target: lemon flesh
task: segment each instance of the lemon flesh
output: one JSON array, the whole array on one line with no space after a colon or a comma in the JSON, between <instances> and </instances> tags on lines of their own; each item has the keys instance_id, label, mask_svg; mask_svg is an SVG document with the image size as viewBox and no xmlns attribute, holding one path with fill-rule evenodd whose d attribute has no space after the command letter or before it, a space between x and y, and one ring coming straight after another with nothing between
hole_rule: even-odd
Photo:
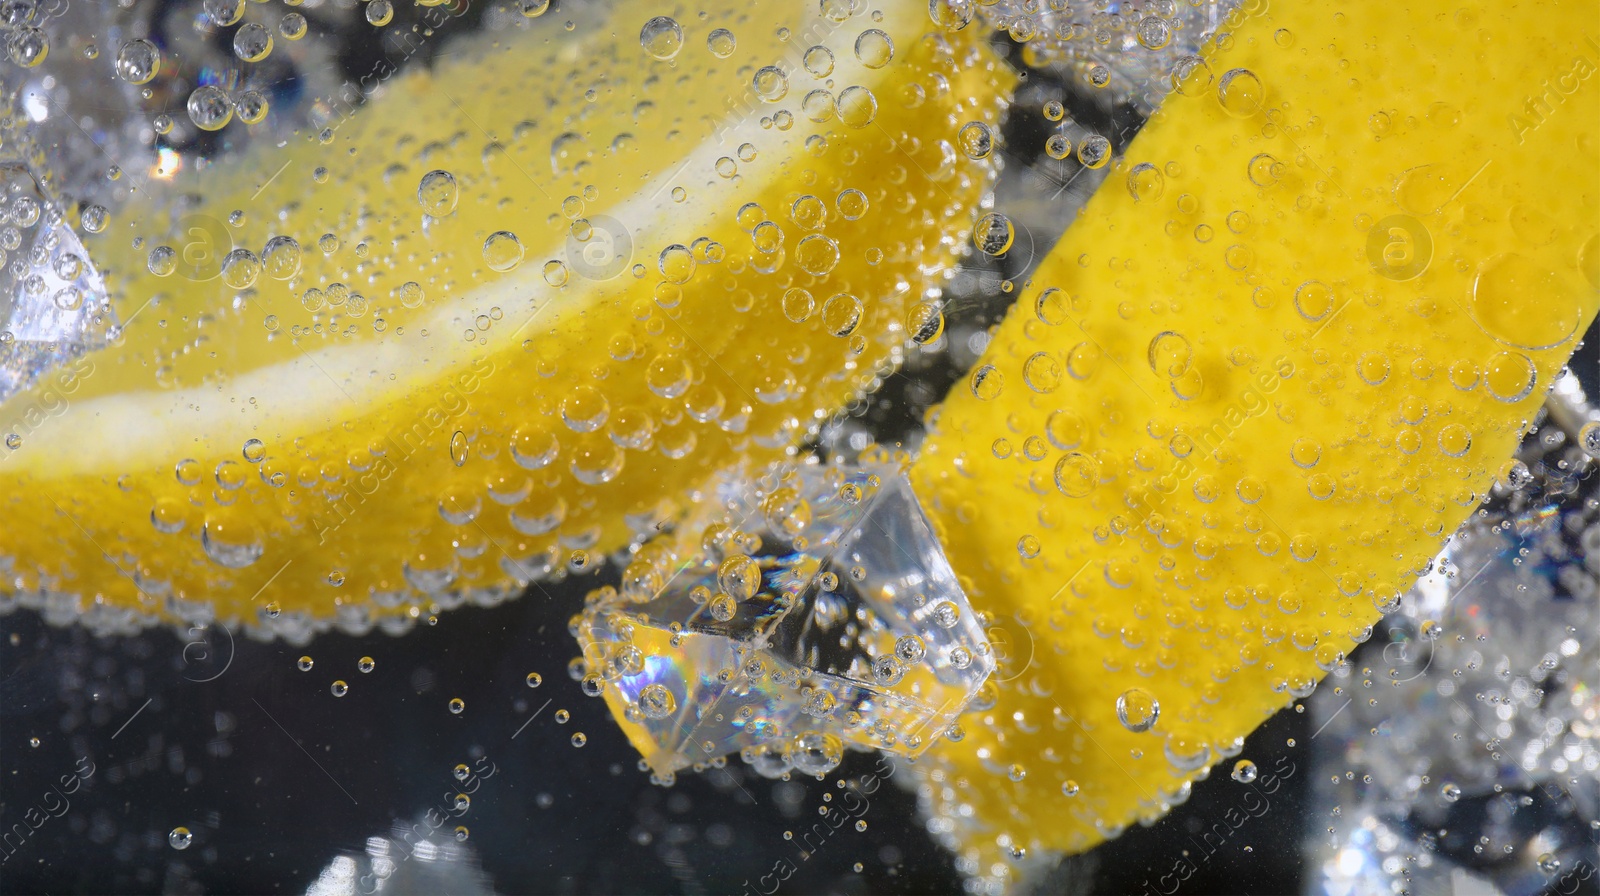
<instances>
[{"instance_id":1,"label":"lemon flesh","mask_svg":"<svg viewBox=\"0 0 1600 896\"><path fill-rule=\"evenodd\" d=\"M1006 879L1022 854L1083 850L1182 801L1190 781L1238 748L1258 723L1313 687L1417 577L1488 490L1597 307L1596 239L1600 231L1600 52L1592 2L1523 5L1361 2L1247 4L1142 132L1082 217L1027 285L968 382L954 388L912 473L950 555L1004 650L992 707L966 716L964 738L927 754L923 803L970 873Z\"/></svg>"},{"instance_id":2,"label":"lemon flesh","mask_svg":"<svg viewBox=\"0 0 1600 896\"><path fill-rule=\"evenodd\" d=\"M0 407L0 420L20 441L0 462L10 594L66 617L123 630L149 620L239 619L300 637L335 620L358 631L385 617L402 621L469 598L492 601L567 561L569 551L611 551L670 515L675 501L711 472L746 458L773 458L896 361L907 309L937 285L943 265L958 255L993 166L958 156L944 138L969 119L995 124L1012 78L974 34L929 36L926 8L915 1L880 4L881 18L804 4L677 9L681 37L662 32L660 3L619 4L606 22L463 40L432 69L395 75L375 101L306 141L179 174L170 192L204 197L198 208L146 197L89 246L107 276L125 333L114 346L59 369Z\"/></svg>"}]
</instances>

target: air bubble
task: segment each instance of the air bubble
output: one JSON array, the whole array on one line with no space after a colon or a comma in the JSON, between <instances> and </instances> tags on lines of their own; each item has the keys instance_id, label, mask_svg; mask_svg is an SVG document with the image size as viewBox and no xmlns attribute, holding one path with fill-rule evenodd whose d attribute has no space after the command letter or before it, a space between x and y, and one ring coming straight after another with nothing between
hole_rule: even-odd
<instances>
[{"instance_id":1,"label":"air bubble","mask_svg":"<svg viewBox=\"0 0 1600 896\"><path fill-rule=\"evenodd\" d=\"M707 36L707 45L708 51L718 58L727 58L735 51L737 42L735 36L729 29L719 28L710 32Z\"/></svg>"},{"instance_id":2,"label":"air bubble","mask_svg":"<svg viewBox=\"0 0 1600 896\"><path fill-rule=\"evenodd\" d=\"M837 98L837 113L839 120L849 127L857 129L865 128L875 120L878 109L876 97L869 88L861 86L851 86L842 91Z\"/></svg>"},{"instance_id":3,"label":"air bubble","mask_svg":"<svg viewBox=\"0 0 1600 896\"><path fill-rule=\"evenodd\" d=\"M417 193L419 204L424 212L433 217L445 217L456 210L458 202L458 192L456 179L451 172L437 169L428 172L420 180Z\"/></svg>"},{"instance_id":4,"label":"air bubble","mask_svg":"<svg viewBox=\"0 0 1600 896\"><path fill-rule=\"evenodd\" d=\"M877 29L868 29L860 34L855 41L854 49L857 59L866 67L872 69L882 68L892 60L894 55L894 47L892 39L884 31Z\"/></svg>"},{"instance_id":5,"label":"air bubble","mask_svg":"<svg viewBox=\"0 0 1600 896\"><path fill-rule=\"evenodd\" d=\"M1579 434L1579 444L1584 451L1592 457L1600 458L1600 422L1589 422L1582 427Z\"/></svg>"},{"instance_id":6,"label":"air bubble","mask_svg":"<svg viewBox=\"0 0 1600 896\"><path fill-rule=\"evenodd\" d=\"M1306 320L1314 322L1322 320L1334 309L1334 298L1331 289L1318 280L1307 280L1297 288L1294 298L1295 309Z\"/></svg>"},{"instance_id":7,"label":"air bubble","mask_svg":"<svg viewBox=\"0 0 1600 896\"><path fill-rule=\"evenodd\" d=\"M934 24L948 31L959 31L971 23L975 15L977 2L973 0L929 0L929 15Z\"/></svg>"},{"instance_id":8,"label":"air bubble","mask_svg":"<svg viewBox=\"0 0 1600 896\"><path fill-rule=\"evenodd\" d=\"M847 293L841 293L833 296L824 304L822 318L824 330L839 338L848 337L856 331L862 321L864 308L862 302L856 297Z\"/></svg>"},{"instance_id":9,"label":"air bubble","mask_svg":"<svg viewBox=\"0 0 1600 896\"><path fill-rule=\"evenodd\" d=\"M1085 453L1073 451L1061 457L1054 468L1054 480L1059 492L1069 497L1083 497L1089 494L1099 482L1099 469L1097 461Z\"/></svg>"},{"instance_id":10,"label":"air bubble","mask_svg":"<svg viewBox=\"0 0 1600 896\"><path fill-rule=\"evenodd\" d=\"M865 194L860 190L849 188L840 192L836 198L835 205L841 216L850 221L859 220L868 210L869 202Z\"/></svg>"},{"instance_id":11,"label":"air bubble","mask_svg":"<svg viewBox=\"0 0 1600 896\"><path fill-rule=\"evenodd\" d=\"M1258 77L1248 69L1236 68L1225 73L1219 81L1218 90L1218 100L1226 112L1235 117L1250 117L1261 110L1265 101L1265 89Z\"/></svg>"},{"instance_id":12,"label":"air bubble","mask_svg":"<svg viewBox=\"0 0 1600 896\"><path fill-rule=\"evenodd\" d=\"M243 290L252 287L258 279L262 266L255 254L247 249L238 248L232 250L224 257L221 268L222 279L226 285L235 290Z\"/></svg>"},{"instance_id":13,"label":"air bubble","mask_svg":"<svg viewBox=\"0 0 1600 896\"><path fill-rule=\"evenodd\" d=\"M909 664L920 662L926 654L926 644L921 638L915 635L905 635L898 639L895 646L895 655L902 663Z\"/></svg>"},{"instance_id":14,"label":"air bubble","mask_svg":"<svg viewBox=\"0 0 1600 896\"><path fill-rule=\"evenodd\" d=\"M945 320L939 305L932 302L923 302L913 306L908 313L906 320L906 330L911 340L918 345L928 345L937 341L944 334Z\"/></svg>"},{"instance_id":15,"label":"air bubble","mask_svg":"<svg viewBox=\"0 0 1600 896\"><path fill-rule=\"evenodd\" d=\"M964 125L958 132L958 142L962 150L970 159L979 160L988 158L994 147L994 140L992 132L988 126L982 122L972 121Z\"/></svg>"},{"instance_id":16,"label":"air bubble","mask_svg":"<svg viewBox=\"0 0 1600 896\"><path fill-rule=\"evenodd\" d=\"M789 86L787 76L782 69L774 65L770 65L757 70L752 79L752 87L758 98L767 103L776 103L780 101L787 95Z\"/></svg>"},{"instance_id":17,"label":"air bubble","mask_svg":"<svg viewBox=\"0 0 1600 896\"><path fill-rule=\"evenodd\" d=\"M834 66L834 55L829 49L823 46L817 45L809 48L803 56L803 65L810 74L819 79L828 77L832 73Z\"/></svg>"},{"instance_id":18,"label":"air bubble","mask_svg":"<svg viewBox=\"0 0 1600 896\"><path fill-rule=\"evenodd\" d=\"M665 719L673 714L676 710L676 699L670 690L664 685L657 683L645 686L640 692L639 699L640 710L646 718L653 720Z\"/></svg>"},{"instance_id":19,"label":"air bubble","mask_svg":"<svg viewBox=\"0 0 1600 896\"><path fill-rule=\"evenodd\" d=\"M1438 444L1441 452L1452 457L1460 457L1466 455L1472 445L1472 437L1470 432L1463 426L1459 424L1449 424L1441 428L1438 437Z\"/></svg>"},{"instance_id":20,"label":"air bubble","mask_svg":"<svg viewBox=\"0 0 1600 896\"><path fill-rule=\"evenodd\" d=\"M282 281L289 280L300 274L302 263L302 253L298 242L292 237L279 235L269 239L265 245L262 256L262 267L271 278Z\"/></svg>"},{"instance_id":21,"label":"air bubble","mask_svg":"<svg viewBox=\"0 0 1600 896\"><path fill-rule=\"evenodd\" d=\"M273 47L273 37L265 26L255 22L251 22L242 26L235 32L232 45L235 55L243 61L252 63L259 62L267 58ZM386 2L386 0L372 0L372 2Z\"/></svg>"},{"instance_id":22,"label":"air bubble","mask_svg":"<svg viewBox=\"0 0 1600 896\"><path fill-rule=\"evenodd\" d=\"M233 107L226 93L219 86L207 85L195 89L189 96L186 106L190 118L195 125L204 131L217 131L226 126L233 116Z\"/></svg>"},{"instance_id":23,"label":"air bubble","mask_svg":"<svg viewBox=\"0 0 1600 896\"><path fill-rule=\"evenodd\" d=\"M989 401L998 397L1003 389L1003 378L1000 372L991 365L983 365L976 369L972 374L969 381L970 388L973 395L980 400Z\"/></svg>"},{"instance_id":24,"label":"air bubble","mask_svg":"<svg viewBox=\"0 0 1600 896\"><path fill-rule=\"evenodd\" d=\"M497 231L487 238L483 246L483 256L487 265L493 270L502 273L511 271L519 266L523 258L523 248L517 236L509 231Z\"/></svg>"},{"instance_id":25,"label":"air bubble","mask_svg":"<svg viewBox=\"0 0 1600 896\"><path fill-rule=\"evenodd\" d=\"M244 15L245 5L245 0L203 0L203 9L216 25L226 27L238 23Z\"/></svg>"},{"instance_id":26,"label":"air bubble","mask_svg":"<svg viewBox=\"0 0 1600 896\"><path fill-rule=\"evenodd\" d=\"M48 37L41 29L30 27L25 27L9 35L7 42L10 59L21 68L32 68L38 66L47 58L50 46Z\"/></svg>"},{"instance_id":27,"label":"air bubble","mask_svg":"<svg viewBox=\"0 0 1600 896\"><path fill-rule=\"evenodd\" d=\"M1111 157L1111 148L1110 141L1101 135L1091 134L1079 143L1078 150L1078 161L1085 167L1091 169L1097 169L1105 166Z\"/></svg>"},{"instance_id":28,"label":"air bubble","mask_svg":"<svg viewBox=\"0 0 1600 896\"><path fill-rule=\"evenodd\" d=\"M640 31L640 44L649 56L660 61L670 61L680 52L683 42L683 30L677 21L667 16L658 16L648 20Z\"/></svg>"},{"instance_id":29,"label":"air bubble","mask_svg":"<svg viewBox=\"0 0 1600 896\"><path fill-rule=\"evenodd\" d=\"M978 250L989 256L1001 256L1013 245L1015 234L1013 223L1004 215L999 213L988 213L978 220L973 229L972 236L974 244Z\"/></svg>"},{"instance_id":30,"label":"air bubble","mask_svg":"<svg viewBox=\"0 0 1600 896\"><path fill-rule=\"evenodd\" d=\"M269 105L265 94L258 90L246 90L234 97L234 111L240 121L249 125L258 125L262 122L266 122Z\"/></svg>"},{"instance_id":31,"label":"air bubble","mask_svg":"<svg viewBox=\"0 0 1600 896\"><path fill-rule=\"evenodd\" d=\"M207 556L219 565L232 569L244 568L257 562L265 551L265 546L261 543L259 534L250 523L230 523L208 517L201 532L202 547Z\"/></svg>"},{"instance_id":32,"label":"air bubble","mask_svg":"<svg viewBox=\"0 0 1600 896\"><path fill-rule=\"evenodd\" d=\"M1149 15L1140 19L1135 28L1136 37L1139 43L1147 49L1156 50L1163 49L1171 40L1171 26L1167 20L1159 16Z\"/></svg>"},{"instance_id":33,"label":"air bubble","mask_svg":"<svg viewBox=\"0 0 1600 896\"><path fill-rule=\"evenodd\" d=\"M1062 365L1056 357L1046 352L1036 352L1024 362L1023 368L1024 382L1034 391L1040 393L1049 393L1058 388L1062 378Z\"/></svg>"},{"instance_id":34,"label":"air bubble","mask_svg":"<svg viewBox=\"0 0 1600 896\"><path fill-rule=\"evenodd\" d=\"M1488 393L1501 402L1514 403L1525 399L1532 393L1537 381L1537 369L1530 357L1518 351L1503 351L1494 355L1484 364L1484 383Z\"/></svg>"},{"instance_id":35,"label":"air bubble","mask_svg":"<svg viewBox=\"0 0 1600 896\"><path fill-rule=\"evenodd\" d=\"M1140 688L1130 688L1117 697L1115 709L1118 719L1127 730L1134 733L1142 733L1150 730L1157 722L1160 711L1159 703L1153 695Z\"/></svg>"},{"instance_id":36,"label":"air bubble","mask_svg":"<svg viewBox=\"0 0 1600 896\"><path fill-rule=\"evenodd\" d=\"M877 657L873 660L871 668L873 679L879 684L885 686L892 686L898 683L903 677L905 673L905 667L895 655L883 655Z\"/></svg>"},{"instance_id":37,"label":"air bubble","mask_svg":"<svg viewBox=\"0 0 1600 896\"><path fill-rule=\"evenodd\" d=\"M133 39L124 43L118 51L114 69L121 79L135 85L144 85L154 78L160 67L161 57L159 50L150 41L142 39Z\"/></svg>"},{"instance_id":38,"label":"air bubble","mask_svg":"<svg viewBox=\"0 0 1600 896\"><path fill-rule=\"evenodd\" d=\"M727 622L732 620L737 613L737 603L730 595L723 593L718 593L707 603L707 608L712 618L720 622Z\"/></svg>"}]
</instances>

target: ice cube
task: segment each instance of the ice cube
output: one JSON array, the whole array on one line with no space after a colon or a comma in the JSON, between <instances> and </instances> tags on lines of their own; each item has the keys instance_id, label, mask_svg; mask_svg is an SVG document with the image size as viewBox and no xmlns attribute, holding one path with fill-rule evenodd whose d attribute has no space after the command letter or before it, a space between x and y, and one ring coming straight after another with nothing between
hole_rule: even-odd
<instances>
[{"instance_id":1,"label":"ice cube","mask_svg":"<svg viewBox=\"0 0 1600 896\"><path fill-rule=\"evenodd\" d=\"M116 320L108 301L104 281L73 228L42 192L39 181L23 161L0 161L0 403L28 386L47 372L78 356L105 346L116 334Z\"/></svg>"},{"instance_id":2,"label":"ice cube","mask_svg":"<svg viewBox=\"0 0 1600 896\"><path fill-rule=\"evenodd\" d=\"M578 626L586 670L604 682L604 696L626 733L659 778L737 752L770 777L794 768L817 775L837 766L845 743L916 757L948 729L984 686L996 663L979 615L972 610L902 469L890 463L843 467L780 467L757 479L726 478L716 490L716 501L670 535L646 546L626 572L622 589L604 588L590 594Z\"/></svg>"}]
</instances>

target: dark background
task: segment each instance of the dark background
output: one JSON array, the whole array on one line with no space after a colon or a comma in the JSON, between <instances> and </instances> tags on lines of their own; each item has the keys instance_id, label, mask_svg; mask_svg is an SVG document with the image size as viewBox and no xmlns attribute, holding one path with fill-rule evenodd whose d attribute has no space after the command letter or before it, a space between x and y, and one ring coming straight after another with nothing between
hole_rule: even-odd
<instances>
[{"instance_id":1,"label":"dark background","mask_svg":"<svg viewBox=\"0 0 1600 896\"><path fill-rule=\"evenodd\" d=\"M209 659L171 631L155 629L137 638L94 638L79 628L55 629L25 610L2 618L7 637L0 645L0 821L7 829L83 756L96 767L63 816L49 819L0 870L0 892L303 892L338 851L360 852L365 840L444 802L457 788L450 769L485 756L499 771L481 782L462 821L496 892L740 893L785 856L797 867L784 893L953 892L962 886L949 858L925 834L910 794L889 783L873 794L865 833L844 827L807 860L783 831L808 829L837 778L871 773L876 758L855 752L828 782L762 780L735 758L724 771L682 775L673 789L652 786L600 700L584 696L564 668L575 649L565 621L600 574L490 609L457 609L403 637L324 635L307 648L237 640L229 665L227 638L214 628ZM1273 812L1246 825L1182 885L1183 893L1290 893L1300 889L1300 839L1309 714L1286 712L1272 720L1247 741L1246 752L1265 768L1285 754L1299 769L1272 798ZM1238 802L1239 788L1221 769L1172 815L1069 862L1044 883L1052 892L1140 892L1194 845L1189 839ZM166 834L181 824L195 833L189 849L173 850ZM328 689L336 678L350 683L349 695L336 699ZM377 661L370 675L356 670L362 655ZM467 703L459 716L446 708L452 696ZM296 668L302 654L316 661L310 673ZM535 670L545 679L535 690L524 681ZM588 744L576 749L570 739L581 730Z\"/></svg>"}]
</instances>

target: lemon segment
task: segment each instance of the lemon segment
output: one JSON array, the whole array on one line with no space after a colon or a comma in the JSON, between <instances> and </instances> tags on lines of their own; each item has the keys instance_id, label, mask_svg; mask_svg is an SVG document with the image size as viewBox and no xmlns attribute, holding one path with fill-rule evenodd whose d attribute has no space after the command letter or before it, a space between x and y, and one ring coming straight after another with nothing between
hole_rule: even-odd
<instances>
[{"instance_id":1,"label":"lemon segment","mask_svg":"<svg viewBox=\"0 0 1600 896\"><path fill-rule=\"evenodd\" d=\"M974 33L932 36L925 6L909 0L878 5L879 17L815 3L694 9L624 2L602 23L574 15L574 34L542 19L530 33L464 38L431 69L395 74L372 103L282 151L261 151L180 173L164 193L154 181L92 245L126 329L114 346L62 368L0 407L0 423L20 438L0 459L7 527L0 540L12 594L115 630L157 618L243 620L302 637L336 619L354 631L472 599L493 600L568 562L570 551L609 552L672 514L674 503L712 472L746 459L773 459L897 360L905 317L962 249L993 164L960 157L945 138L970 119L996 124L1013 78Z\"/></svg>"},{"instance_id":2,"label":"lemon segment","mask_svg":"<svg viewBox=\"0 0 1600 896\"><path fill-rule=\"evenodd\" d=\"M1021 855L1084 850L1183 801L1190 785L1269 715L1309 692L1406 590L1485 495L1598 306L1594 252L1600 221L1600 54L1592 2L1525 5L1361 1L1332 7L1315 3L1246 4L1197 65L1182 67L1173 93L1026 288L970 377L945 402L912 475L957 569L1004 650L992 706L966 716L964 738L927 754L923 803L970 874L1007 878Z\"/></svg>"}]
</instances>

